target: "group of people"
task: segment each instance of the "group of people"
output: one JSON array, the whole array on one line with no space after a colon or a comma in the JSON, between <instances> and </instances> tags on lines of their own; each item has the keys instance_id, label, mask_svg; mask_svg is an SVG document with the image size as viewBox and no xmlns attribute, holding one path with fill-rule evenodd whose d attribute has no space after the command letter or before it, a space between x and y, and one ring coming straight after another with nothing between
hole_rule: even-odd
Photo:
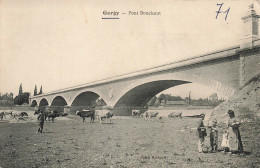
<instances>
[{"instance_id":1,"label":"group of people","mask_svg":"<svg viewBox=\"0 0 260 168\"><path fill-rule=\"evenodd\" d=\"M234 111L230 110L227 112L229 116L227 124L226 130L224 131L223 138L221 145L223 147L224 151L224 152L228 152L234 154L239 153L243 153L243 147L239 129L240 122L239 121L235 116L235 115ZM218 135L217 120L215 119L214 118L207 128L208 129L210 129L207 131L205 126L204 125L204 120L205 116L206 115L202 114L200 116L201 118L198 123L197 128L199 140L198 143L198 152L201 153L203 152L205 137L207 136L207 132L209 133L210 143L210 152L214 152L218 151Z\"/></svg>"}]
</instances>

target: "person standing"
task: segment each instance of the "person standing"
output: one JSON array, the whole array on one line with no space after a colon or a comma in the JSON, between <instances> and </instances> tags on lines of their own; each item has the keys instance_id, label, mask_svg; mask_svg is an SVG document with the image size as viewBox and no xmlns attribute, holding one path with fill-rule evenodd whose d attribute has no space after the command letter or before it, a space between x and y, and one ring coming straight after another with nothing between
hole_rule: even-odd
<instances>
[{"instance_id":1,"label":"person standing","mask_svg":"<svg viewBox=\"0 0 260 168\"><path fill-rule=\"evenodd\" d=\"M37 119L39 122L39 126L37 134L38 133L42 133L45 119L45 116L42 110L40 110L40 114L38 115Z\"/></svg>"},{"instance_id":2,"label":"person standing","mask_svg":"<svg viewBox=\"0 0 260 168\"><path fill-rule=\"evenodd\" d=\"M210 133L210 140L211 152L216 152L218 149L218 132L217 125L217 121L218 120L214 119L213 120L210 126L209 125Z\"/></svg>"},{"instance_id":3,"label":"person standing","mask_svg":"<svg viewBox=\"0 0 260 168\"><path fill-rule=\"evenodd\" d=\"M200 120L198 121L197 128L199 140L198 143L198 152L201 153L203 152L204 142L205 136L207 136L206 129L204 126L204 123L203 123L205 116L205 114L201 114L200 116Z\"/></svg>"},{"instance_id":4,"label":"person standing","mask_svg":"<svg viewBox=\"0 0 260 168\"><path fill-rule=\"evenodd\" d=\"M230 150L232 154L237 153L243 153L243 147L241 138L239 128L240 124L239 120L235 117L234 111L230 110L228 112L229 118L227 128L228 138L229 146L229 150Z\"/></svg>"}]
</instances>

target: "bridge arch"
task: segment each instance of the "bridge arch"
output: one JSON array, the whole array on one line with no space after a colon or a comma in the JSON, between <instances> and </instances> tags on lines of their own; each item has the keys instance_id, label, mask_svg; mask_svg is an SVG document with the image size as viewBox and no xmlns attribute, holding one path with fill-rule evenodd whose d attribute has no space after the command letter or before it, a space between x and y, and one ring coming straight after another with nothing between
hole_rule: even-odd
<instances>
[{"instance_id":1,"label":"bridge arch","mask_svg":"<svg viewBox=\"0 0 260 168\"><path fill-rule=\"evenodd\" d=\"M118 94L113 103L113 106L119 106L126 103L127 99L129 99L130 101L130 105L139 105L141 106L145 104L154 96L162 91L175 86L188 83L197 83L203 85L223 94L229 97L236 93L236 90L232 88L217 81L210 79L206 79L199 75L193 75L181 73L176 73L174 74L168 73L166 74L161 74L148 77L140 79L137 80L126 87ZM142 101L141 99L137 99L136 98L139 94L142 98ZM137 100L131 100L131 99L135 99ZM141 94L145 94L144 96ZM140 103L138 102L136 101L140 101Z\"/></svg>"},{"instance_id":2,"label":"bridge arch","mask_svg":"<svg viewBox=\"0 0 260 168\"><path fill-rule=\"evenodd\" d=\"M39 106L48 106L49 104L47 100L48 99L42 98L40 101Z\"/></svg>"},{"instance_id":3,"label":"bridge arch","mask_svg":"<svg viewBox=\"0 0 260 168\"><path fill-rule=\"evenodd\" d=\"M31 104L31 107L34 107L38 105L37 101L35 100L33 100Z\"/></svg>"},{"instance_id":4,"label":"bridge arch","mask_svg":"<svg viewBox=\"0 0 260 168\"><path fill-rule=\"evenodd\" d=\"M55 96L51 101L51 106L64 106L68 105L68 104L66 100L63 96L59 95Z\"/></svg>"},{"instance_id":5,"label":"bridge arch","mask_svg":"<svg viewBox=\"0 0 260 168\"><path fill-rule=\"evenodd\" d=\"M108 100L107 100L105 95L100 92L99 90L95 89L83 89L85 90L81 90L76 93L71 99L71 100L68 105L70 106L81 105L91 105L91 101L95 101L99 98L102 98L105 102L107 105ZM80 102L76 103L78 101L82 101L79 99L88 99L86 98L90 98L90 101L88 103L84 104L82 103L84 102Z\"/></svg>"},{"instance_id":6,"label":"bridge arch","mask_svg":"<svg viewBox=\"0 0 260 168\"><path fill-rule=\"evenodd\" d=\"M191 83L190 82L177 80L159 80L157 81L153 81L142 84L135 87L131 89L127 92L119 99L115 105L115 107L120 106L145 106L146 103L156 95L166 89L179 85L187 83Z\"/></svg>"}]
</instances>

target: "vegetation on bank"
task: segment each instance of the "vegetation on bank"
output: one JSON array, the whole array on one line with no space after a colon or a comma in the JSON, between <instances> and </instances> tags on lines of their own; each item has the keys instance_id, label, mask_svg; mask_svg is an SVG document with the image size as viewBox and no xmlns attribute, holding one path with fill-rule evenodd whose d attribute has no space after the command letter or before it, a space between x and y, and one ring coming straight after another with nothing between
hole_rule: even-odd
<instances>
[{"instance_id":1,"label":"vegetation on bank","mask_svg":"<svg viewBox=\"0 0 260 168\"><path fill-rule=\"evenodd\" d=\"M206 106L215 107L225 101L225 99L221 98L218 97L217 93L212 93L208 98L202 99L203 98L197 99L192 99L189 93L189 97L181 98L183 97L178 96L174 96L170 94L162 94L158 97L153 97L147 104L148 107L154 107L165 106L163 107L172 106Z\"/></svg>"},{"instance_id":2,"label":"vegetation on bank","mask_svg":"<svg viewBox=\"0 0 260 168\"><path fill-rule=\"evenodd\" d=\"M29 98L30 94L29 92L23 92L22 84L20 84L19 89L18 95L14 97L14 95L13 93L9 93L1 94L0 92L0 106L3 107L9 107L11 108L16 105L20 105L27 104L28 106L29 102ZM42 85L39 92L38 94L37 92L37 88L35 84L35 86L34 95L38 95L43 93L42 90Z\"/></svg>"}]
</instances>

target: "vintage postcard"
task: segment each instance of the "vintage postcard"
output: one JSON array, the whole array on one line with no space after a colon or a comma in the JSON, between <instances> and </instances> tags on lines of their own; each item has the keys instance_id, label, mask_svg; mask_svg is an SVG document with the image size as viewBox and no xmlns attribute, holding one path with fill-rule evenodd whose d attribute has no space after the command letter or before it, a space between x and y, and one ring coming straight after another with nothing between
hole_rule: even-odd
<instances>
[{"instance_id":1,"label":"vintage postcard","mask_svg":"<svg viewBox=\"0 0 260 168\"><path fill-rule=\"evenodd\" d=\"M205 167L260 167L259 123L260 101L260 38L259 34L260 0L245 1L239 0L160 0L74 0L0 0L0 159L0 167L123 167Z\"/></svg>"}]
</instances>

